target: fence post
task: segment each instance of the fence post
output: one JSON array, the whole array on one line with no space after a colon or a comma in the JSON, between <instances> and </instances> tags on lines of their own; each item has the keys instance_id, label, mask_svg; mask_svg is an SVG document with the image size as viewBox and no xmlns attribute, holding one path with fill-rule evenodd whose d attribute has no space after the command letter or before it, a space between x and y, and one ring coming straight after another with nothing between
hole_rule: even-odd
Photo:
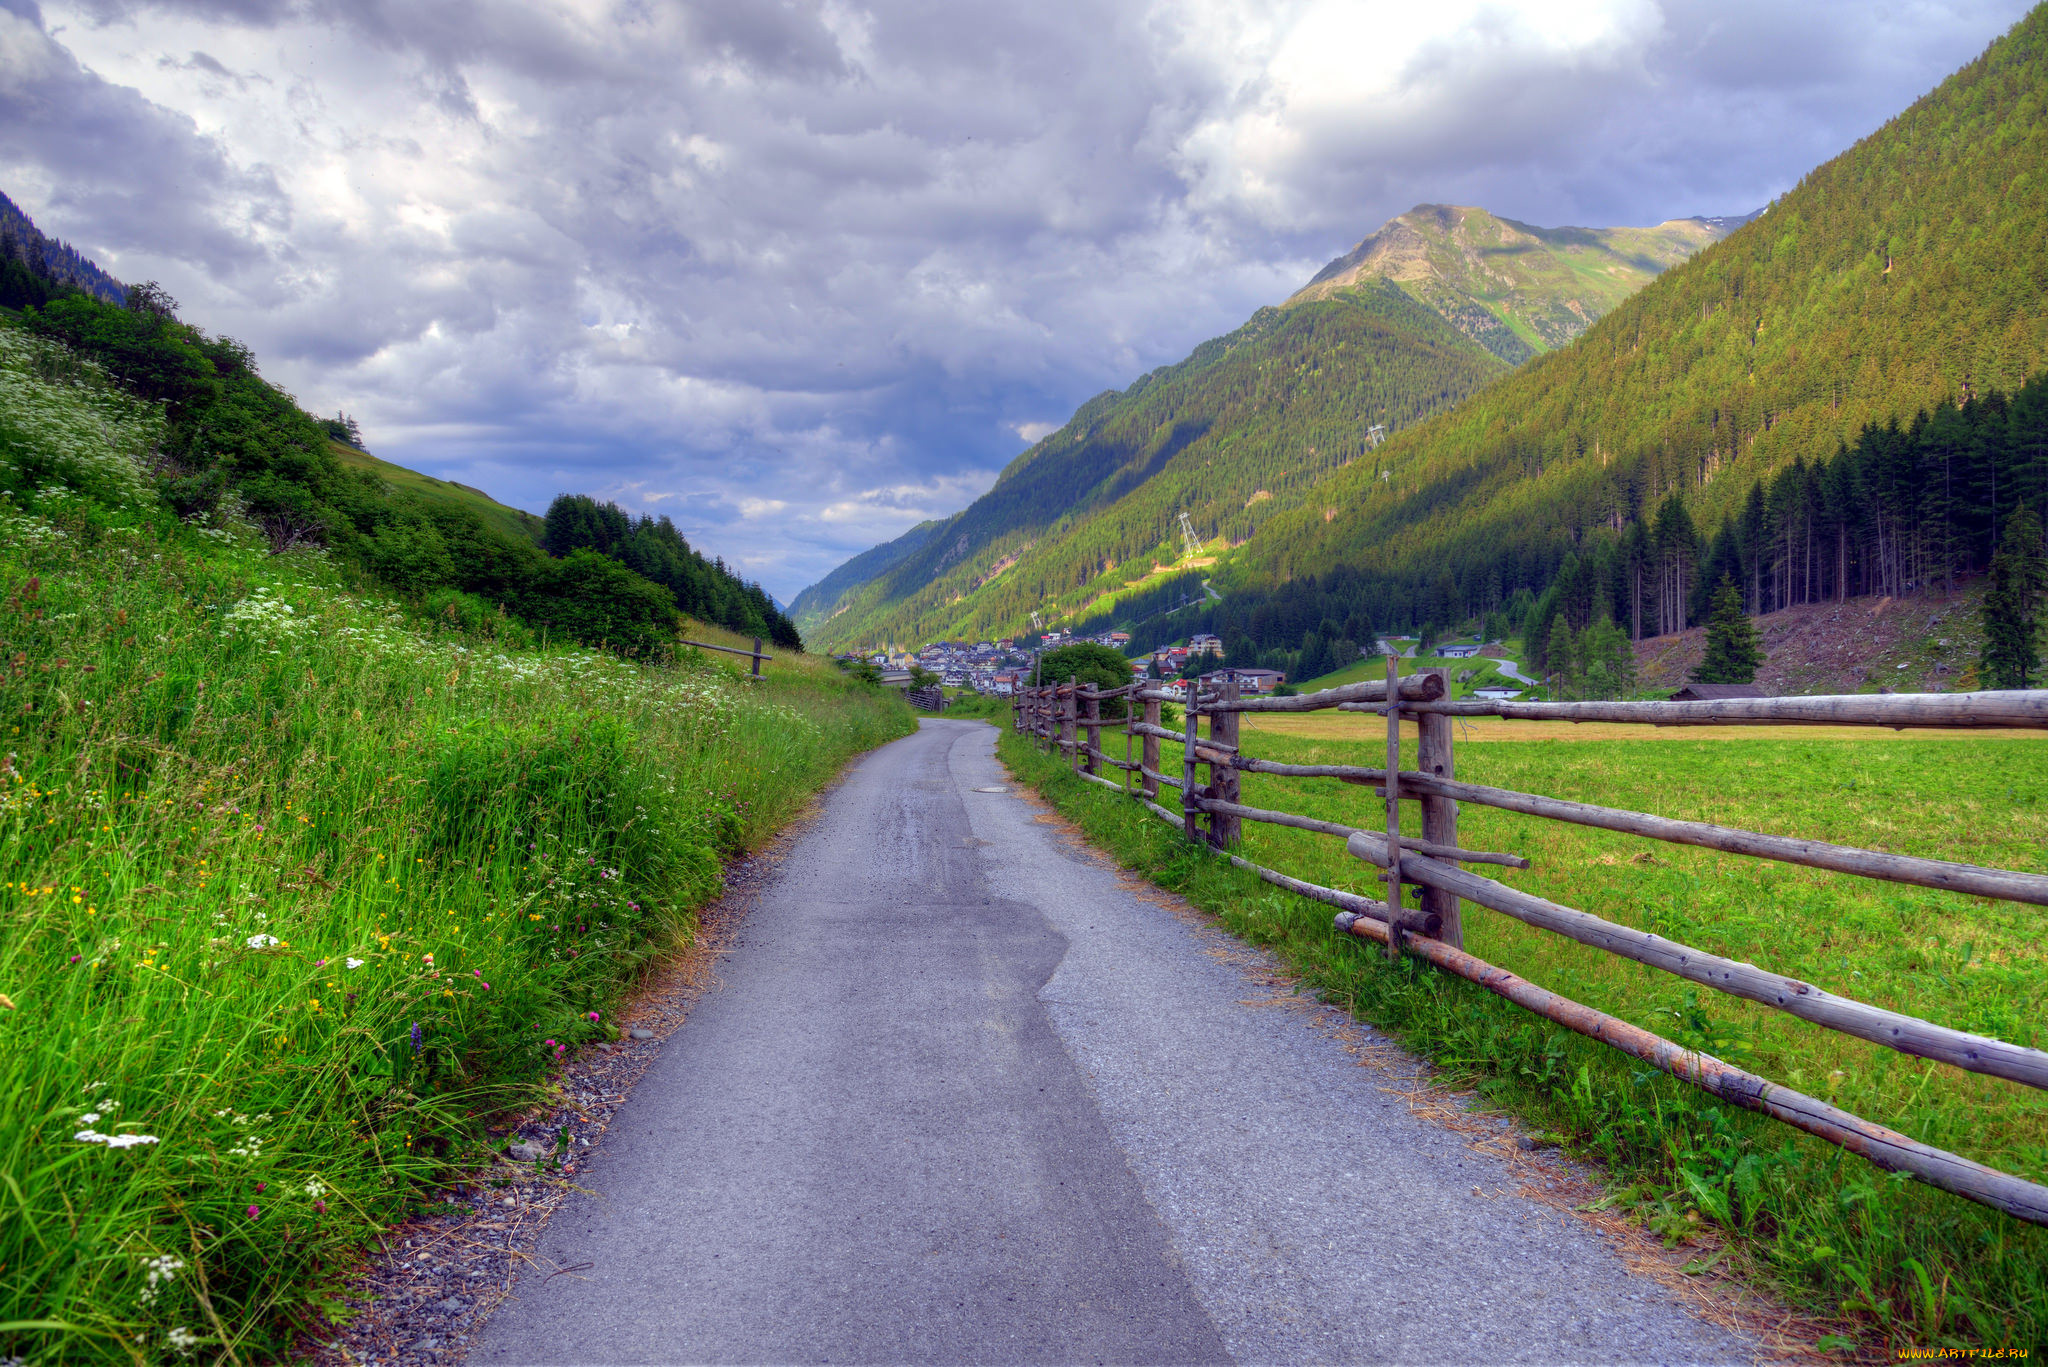
<instances>
[{"instance_id":1,"label":"fence post","mask_svg":"<svg viewBox=\"0 0 2048 1367\"><path fill-rule=\"evenodd\" d=\"M1198 823L1197 788L1195 783L1197 730L1199 714L1199 693L1192 680L1186 694L1182 797L1184 838L1191 843L1199 843L1201 839Z\"/></svg>"},{"instance_id":2,"label":"fence post","mask_svg":"<svg viewBox=\"0 0 2048 1367\"><path fill-rule=\"evenodd\" d=\"M752 658L751 673L754 678L759 678L762 660L761 648L762 644L761 638L755 636L752 640Z\"/></svg>"},{"instance_id":3,"label":"fence post","mask_svg":"<svg viewBox=\"0 0 2048 1367\"><path fill-rule=\"evenodd\" d=\"M1156 802L1160 786L1157 779L1150 775L1159 773L1160 757L1160 741L1156 735L1148 733L1143 737L1140 762L1148 773L1140 773L1141 791L1147 800ZM1144 702L1143 720L1148 726L1159 727L1162 721L1162 703L1155 699L1149 699Z\"/></svg>"},{"instance_id":4,"label":"fence post","mask_svg":"<svg viewBox=\"0 0 2048 1367\"><path fill-rule=\"evenodd\" d=\"M1092 775L1100 773L1096 752L1100 750L1100 713L1101 707L1098 688L1091 683L1085 696L1085 717L1088 749L1083 758L1082 772Z\"/></svg>"},{"instance_id":5,"label":"fence post","mask_svg":"<svg viewBox=\"0 0 2048 1367\"><path fill-rule=\"evenodd\" d=\"M1423 712L1418 715L1418 768L1421 773L1449 780L1455 779L1452 717ZM1458 847L1458 804L1452 799L1427 795L1421 801L1424 841L1446 846ZM1433 887L1421 890L1421 909L1435 913L1441 920L1439 939L1455 948L1463 948L1460 898ZM1446 697L1450 696L1448 669L1428 671L1445 676Z\"/></svg>"},{"instance_id":6,"label":"fence post","mask_svg":"<svg viewBox=\"0 0 2048 1367\"><path fill-rule=\"evenodd\" d=\"M1211 761L1209 766L1210 780L1207 791L1212 798L1233 803L1238 802L1240 787L1239 774L1233 765ZM1210 844L1218 848L1232 848L1241 842L1241 819L1233 815L1210 813ZM1222 745L1237 746L1240 713L1233 711L1219 711L1211 714L1209 727L1210 739ZM1222 702L1235 702L1240 696L1240 686L1233 675L1222 686Z\"/></svg>"},{"instance_id":7,"label":"fence post","mask_svg":"<svg viewBox=\"0 0 2048 1367\"><path fill-rule=\"evenodd\" d=\"M1070 750L1073 766L1078 770L1080 757L1077 743L1078 721L1078 685L1064 685L1060 708L1061 720L1060 747L1065 750Z\"/></svg>"},{"instance_id":8,"label":"fence post","mask_svg":"<svg viewBox=\"0 0 2048 1367\"><path fill-rule=\"evenodd\" d=\"M1123 729L1126 741L1124 758L1125 766L1122 772L1122 781L1127 794L1131 791L1132 781L1132 772L1130 765L1132 761L1134 740L1133 725L1136 718L1136 705L1135 690L1142 685L1133 684L1123 699Z\"/></svg>"},{"instance_id":9,"label":"fence post","mask_svg":"<svg viewBox=\"0 0 2048 1367\"><path fill-rule=\"evenodd\" d=\"M1390 652L1385 658L1387 693L1386 706L1385 821L1388 862L1385 874L1389 912L1387 954L1390 959L1399 957L1402 937L1400 912L1402 908L1399 784L1401 721L1399 659Z\"/></svg>"}]
</instances>

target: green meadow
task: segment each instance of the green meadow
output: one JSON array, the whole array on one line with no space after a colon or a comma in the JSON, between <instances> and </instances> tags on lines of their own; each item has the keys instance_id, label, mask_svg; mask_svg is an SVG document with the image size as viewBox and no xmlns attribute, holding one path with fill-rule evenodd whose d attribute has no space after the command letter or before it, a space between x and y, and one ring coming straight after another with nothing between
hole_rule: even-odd
<instances>
[{"instance_id":1,"label":"green meadow","mask_svg":"<svg viewBox=\"0 0 2048 1367\"><path fill-rule=\"evenodd\" d=\"M1829 1348L1941 1343L2031 1345L2048 1336L2048 1232L1881 1170L1777 1123L1733 1108L1412 958L1389 965L1378 946L1333 933L1329 908L1292 896L1187 845L1162 820L1073 777L1019 736L1005 734L1004 758L1117 858L1221 917L1230 930L1278 951L1312 986L1436 1061L1449 1079L1604 1164L1614 1204L1674 1243L1694 1241L1704 1227L1728 1238L1733 1264L1797 1304L1854 1326ZM1477 870L1556 901L1937 1023L2048 1047L2048 962L2041 951L2041 909L1680 847L1463 804L1459 843L1529 857L1529 871ZM1682 818L2009 868L2048 872L2048 737L1840 734L1481 739L1476 727L1456 746L1460 779ZM1904 1056L1616 958L1465 903L1466 949L1536 983L1935 1144L2033 1180L2048 1183L2048 1099L2033 1089ZM1245 752L1287 762L1377 764L1385 755L1379 719L1323 714L1310 727L1246 719ZM1378 897L1384 886L1333 837L1246 822L1244 855L1288 874ZM1243 774L1243 802L1371 828L1383 824L1383 806L1364 789L1333 782ZM1178 772L1179 747L1166 744L1165 772Z\"/></svg>"},{"instance_id":2,"label":"green meadow","mask_svg":"<svg viewBox=\"0 0 2048 1367\"><path fill-rule=\"evenodd\" d=\"M33 473L0 492L0 1361L278 1361L334 1294L372 1236L484 1159L488 1120L539 1097L552 1064L582 1043L610 1035L612 1015L651 959L690 940L696 909L721 889L721 860L763 841L858 752L913 728L908 708L814 658L784 653L753 683L725 656L636 663L584 649L525 649L489 615L438 613L384 596L319 551L274 556L246 524L185 525L159 507L136 459L154 435L155 414L52 351L0 350L0 454Z\"/></svg>"}]
</instances>

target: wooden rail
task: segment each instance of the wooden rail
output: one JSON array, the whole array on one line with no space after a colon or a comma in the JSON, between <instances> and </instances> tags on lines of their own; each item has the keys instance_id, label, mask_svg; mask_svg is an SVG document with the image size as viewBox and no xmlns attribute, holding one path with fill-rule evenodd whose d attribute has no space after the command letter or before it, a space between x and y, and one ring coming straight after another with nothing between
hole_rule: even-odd
<instances>
[{"instance_id":1,"label":"wooden rail","mask_svg":"<svg viewBox=\"0 0 2048 1367\"><path fill-rule=\"evenodd\" d=\"M1462 904L1468 902L1597 949L1906 1054L2048 1090L2048 1052L1959 1030L1855 1000L1515 889L1460 866L1530 867L1519 855L1463 849L1456 835L1457 808L1467 802L1556 821L1893 882L2048 906L2048 875L1896 854L1670 818L1463 782L1455 777L1452 719L1473 716L1651 725L1818 725L2048 729L2048 690L1957 694L1745 699L1698 702L1523 703L1449 700L1441 669L1403 678L1390 658L1387 677L1297 697L1238 697L1235 683L1182 698L1143 684L1100 692L1087 685L1024 689L1014 701L1016 729L1067 751L1084 779L1132 796L1149 812L1274 886L1338 909L1336 929L1418 957L1739 1106L1772 1116L1873 1162L2033 1223L2048 1225L2048 1188L1920 1142L1548 991L1463 951ZM1247 712L1297 713L1328 709L1385 716L1384 761L1379 765L1289 764L1246 755L1238 734L1238 717ZM1308 882L1249 861L1236 851L1244 821L1334 835L1387 882L1384 901ZM1384 806L1380 830L1245 804L1237 791L1242 773L1329 779L1370 788ZM1399 768L1403 723L1417 727L1417 768ZM1114 696L1142 705L1143 716L1102 717L1099 705ZM1101 752L1100 730L1124 730L1126 758L1121 762ZM1180 778L1161 770L1162 741L1182 745ZM1421 807L1422 838L1402 833L1401 803ZM1162 783L1182 790L1178 813L1155 801ZM1163 703L1185 707L1183 730L1163 726ZM1080 743L1071 728L1084 707L1088 740ZM1415 888L1420 906L1404 906L1403 886ZM1100 775L1104 767L1122 771L1122 783Z\"/></svg>"},{"instance_id":2,"label":"wooden rail","mask_svg":"<svg viewBox=\"0 0 2048 1367\"><path fill-rule=\"evenodd\" d=\"M763 661L772 661L774 657L763 654L761 649L762 643L761 638L752 638L753 647L750 651L703 642L688 640L679 640L680 644L698 648L752 657L751 675L758 678L760 674L760 666Z\"/></svg>"}]
</instances>

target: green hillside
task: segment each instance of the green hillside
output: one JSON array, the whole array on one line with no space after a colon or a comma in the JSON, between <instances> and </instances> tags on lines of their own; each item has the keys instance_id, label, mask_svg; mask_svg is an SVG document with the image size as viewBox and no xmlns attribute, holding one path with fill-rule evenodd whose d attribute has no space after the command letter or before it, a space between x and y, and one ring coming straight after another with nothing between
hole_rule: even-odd
<instances>
[{"instance_id":1,"label":"green hillside","mask_svg":"<svg viewBox=\"0 0 2048 1367\"><path fill-rule=\"evenodd\" d=\"M65 287L0 323L0 366L107 381L150 408L162 425L148 463L150 482L170 515L230 536L245 526L264 536L273 554L321 551L438 617L509 633L573 639L649 659L673 651L684 614L796 649L798 633L761 590L690 547L666 518L634 520L617 508L572 496L557 500L546 523L474 490L389 464L335 438L348 419L315 419L265 379L248 347L181 322L172 299L151 281L127 287L120 305ZM43 490L83 487L102 477L71 466L64 442L39 432L24 399L0 394L0 497L32 506Z\"/></svg>"},{"instance_id":2,"label":"green hillside","mask_svg":"<svg viewBox=\"0 0 2048 1367\"><path fill-rule=\"evenodd\" d=\"M1297 303L1329 298L1347 288L1381 279L1392 281L1512 366L1570 341L1665 269L1684 261L1746 219L1681 219L1646 228L1540 228L1465 206L1421 205L1395 218L1323 270L1288 302Z\"/></svg>"},{"instance_id":3,"label":"green hillside","mask_svg":"<svg viewBox=\"0 0 2048 1367\"><path fill-rule=\"evenodd\" d=\"M1240 330L1202 345L1185 361L1092 400L1063 428L1017 459L983 500L943 523L862 555L798 597L802 629L835 648L1002 634L1024 628L1035 611L1046 621L1087 622L1167 606L1190 597L1189 575L1206 557L1184 563L1178 516L1185 511L1205 548L1221 552L1249 540L1276 515L1303 505L1331 472L1349 467L1372 479L1378 439L1421 418L1447 410L1531 355L1567 341L1661 271L1724 233L1730 220L1677 220L1654 228L1540 229L1471 208L1424 205L1394 220L1329 266L1281 308L1262 310Z\"/></svg>"},{"instance_id":4,"label":"green hillside","mask_svg":"<svg viewBox=\"0 0 2048 1367\"><path fill-rule=\"evenodd\" d=\"M1925 524L1925 491L1940 484L1944 501L1965 493L1953 450L1939 440L1920 457L1884 434L1888 424L1999 392L2012 395L2048 363L2048 10L2037 9L1981 57L1855 147L1816 170L1759 218L1630 298L1568 347L1542 357L1461 407L1389 440L1370 465L1335 472L1302 508L1274 517L1218 580L1238 590L1239 627L1267 645L1292 644L1304 616L1290 600L1326 591L1308 581L1342 570L1381 626L1488 609L1523 587L1540 594L1569 557L1598 542L1601 528L1625 536L1669 500L1704 532L1724 523L1774 470L1831 458L1844 443L1880 448L1839 496L1835 555L1895 560L1894 539ZM1997 471L2029 453L1978 446L1972 478L1991 482L1979 499L1998 504ZM1901 575L1838 574L1838 581L1922 583L1916 552ZM1268 627L1252 623L1263 593ZM1680 559L1698 560L1687 538Z\"/></svg>"},{"instance_id":5,"label":"green hillside","mask_svg":"<svg viewBox=\"0 0 2048 1367\"><path fill-rule=\"evenodd\" d=\"M332 441L329 448L342 467L368 472L395 493L407 494L422 502L467 510L485 525L508 536L523 536L540 546L542 540L544 523L540 516L499 503L481 490L455 482L442 480L384 461L368 452L339 441Z\"/></svg>"}]
</instances>

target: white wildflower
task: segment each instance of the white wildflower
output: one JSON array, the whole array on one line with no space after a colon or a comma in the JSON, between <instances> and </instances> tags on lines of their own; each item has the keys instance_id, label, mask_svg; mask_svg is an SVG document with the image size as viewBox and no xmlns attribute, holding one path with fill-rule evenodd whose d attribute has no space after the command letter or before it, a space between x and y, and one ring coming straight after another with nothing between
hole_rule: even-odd
<instances>
[{"instance_id":1,"label":"white wildflower","mask_svg":"<svg viewBox=\"0 0 2048 1367\"><path fill-rule=\"evenodd\" d=\"M245 943L249 949L261 949L276 945L280 943L279 939L271 934L259 934L248 937Z\"/></svg>"}]
</instances>

